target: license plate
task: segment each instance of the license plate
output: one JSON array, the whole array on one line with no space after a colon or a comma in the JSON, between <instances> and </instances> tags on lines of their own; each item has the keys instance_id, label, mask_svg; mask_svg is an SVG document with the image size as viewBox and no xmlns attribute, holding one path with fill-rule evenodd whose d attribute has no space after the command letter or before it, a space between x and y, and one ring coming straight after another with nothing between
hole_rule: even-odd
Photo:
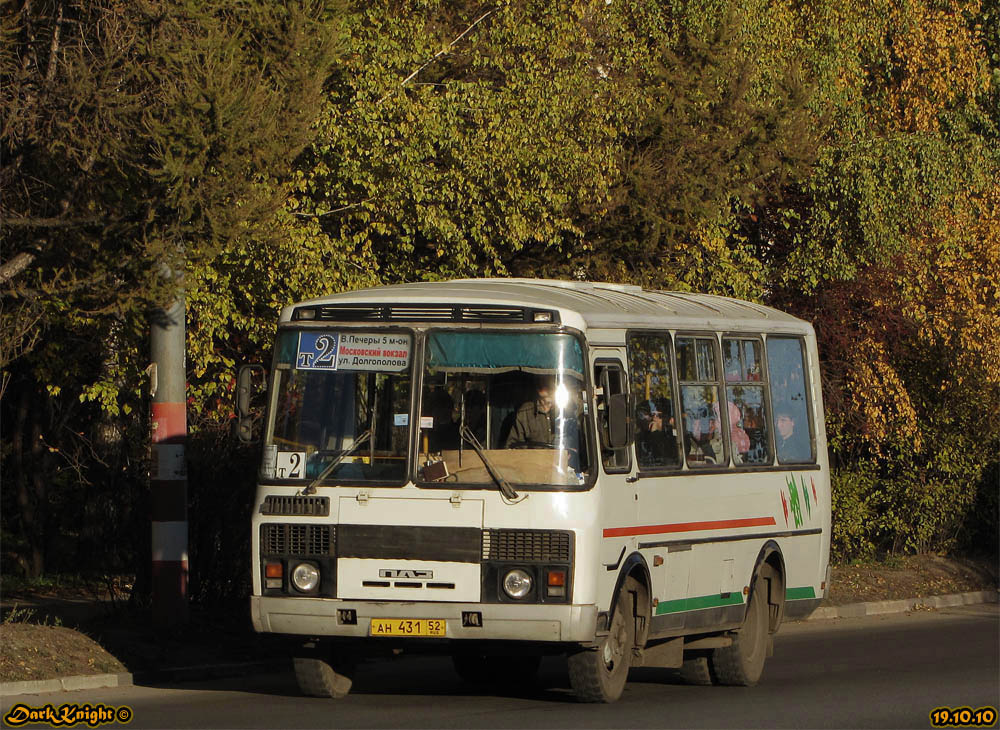
<instances>
[{"instance_id":1,"label":"license plate","mask_svg":"<svg viewBox=\"0 0 1000 730\"><path fill-rule=\"evenodd\" d=\"M376 619L371 619L370 636L446 636L446 621L442 619Z\"/></svg>"}]
</instances>

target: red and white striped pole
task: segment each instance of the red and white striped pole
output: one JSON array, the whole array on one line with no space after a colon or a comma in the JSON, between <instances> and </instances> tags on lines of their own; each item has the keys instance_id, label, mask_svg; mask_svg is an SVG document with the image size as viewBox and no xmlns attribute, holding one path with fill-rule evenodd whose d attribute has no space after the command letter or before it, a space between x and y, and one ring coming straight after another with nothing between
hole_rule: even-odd
<instances>
[{"instance_id":1,"label":"red and white striped pole","mask_svg":"<svg viewBox=\"0 0 1000 730\"><path fill-rule=\"evenodd\" d=\"M152 544L152 615L154 627L165 628L186 622L188 618L187 590L188 570L187 476L185 453L186 434L185 309L183 298L179 298L169 309L154 311L151 324L151 353L153 364L153 390L151 422L152 459L150 479L151 494Z\"/></svg>"}]
</instances>

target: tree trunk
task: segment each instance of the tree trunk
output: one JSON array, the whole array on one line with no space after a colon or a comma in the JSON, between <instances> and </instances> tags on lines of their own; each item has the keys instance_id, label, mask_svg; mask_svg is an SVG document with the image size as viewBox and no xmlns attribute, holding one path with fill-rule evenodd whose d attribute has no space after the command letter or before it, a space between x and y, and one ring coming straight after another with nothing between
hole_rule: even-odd
<instances>
[{"instance_id":1,"label":"tree trunk","mask_svg":"<svg viewBox=\"0 0 1000 730\"><path fill-rule=\"evenodd\" d=\"M31 387L25 387L20 394L16 408L14 433L12 437L15 487L20 515L20 528L28 549L26 554L20 554L17 558L29 579L38 579L44 572L44 528L37 516L37 508L40 504L39 497L44 496L44 475L39 472L39 456L42 448L40 428L37 417L31 406ZM27 435L29 443L25 443Z\"/></svg>"}]
</instances>

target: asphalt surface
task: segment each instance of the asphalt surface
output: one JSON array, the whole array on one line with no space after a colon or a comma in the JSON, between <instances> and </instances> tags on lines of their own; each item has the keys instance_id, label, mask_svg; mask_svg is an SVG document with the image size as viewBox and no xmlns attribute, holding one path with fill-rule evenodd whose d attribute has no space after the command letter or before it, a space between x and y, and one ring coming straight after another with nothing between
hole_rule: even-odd
<instances>
[{"instance_id":1,"label":"asphalt surface","mask_svg":"<svg viewBox=\"0 0 1000 730\"><path fill-rule=\"evenodd\" d=\"M633 669L623 699L611 706L578 705L572 698L563 661L546 659L536 687L520 692L471 690L460 682L445 657L406 657L363 665L351 694L341 701L301 697L289 671L196 683L123 687L8 697L0 703L4 714L16 703L36 706L89 702L131 708L130 728L276 728L280 727L505 728L705 727L874 728L929 727L929 712L939 706L997 707L1000 700L1000 612L996 603L915 612L805 622L783 625L759 686L749 688L685 686L669 670Z\"/></svg>"}]
</instances>

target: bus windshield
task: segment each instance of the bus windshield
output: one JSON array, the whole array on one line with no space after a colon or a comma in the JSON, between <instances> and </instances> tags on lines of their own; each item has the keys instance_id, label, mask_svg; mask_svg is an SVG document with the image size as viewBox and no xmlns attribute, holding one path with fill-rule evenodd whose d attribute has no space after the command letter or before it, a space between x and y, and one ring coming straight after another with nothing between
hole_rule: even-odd
<instances>
[{"instance_id":1,"label":"bus windshield","mask_svg":"<svg viewBox=\"0 0 1000 730\"><path fill-rule=\"evenodd\" d=\"M407 473L411 387L410 368L412 337L411 333L305 330L280 332L276 357L274 386L264 452L263 470L265 478L307 480L369 481L403 483Z\"/></svg>"},{"instance_id":2,"label":"bus windshield","mask_svg":"<svg viewBox=\"0 0 1000 730\"><path fill-rule=\"evenodd\" d=\"M420 408L419 480L424 483L486 484L495 481L494 471L511 484L574 486L586 483L590 467L586 434L587 412L582 348L578 340L569 334L467 331L433 331L427 334Z\"/></svg>"}]
</instances>

